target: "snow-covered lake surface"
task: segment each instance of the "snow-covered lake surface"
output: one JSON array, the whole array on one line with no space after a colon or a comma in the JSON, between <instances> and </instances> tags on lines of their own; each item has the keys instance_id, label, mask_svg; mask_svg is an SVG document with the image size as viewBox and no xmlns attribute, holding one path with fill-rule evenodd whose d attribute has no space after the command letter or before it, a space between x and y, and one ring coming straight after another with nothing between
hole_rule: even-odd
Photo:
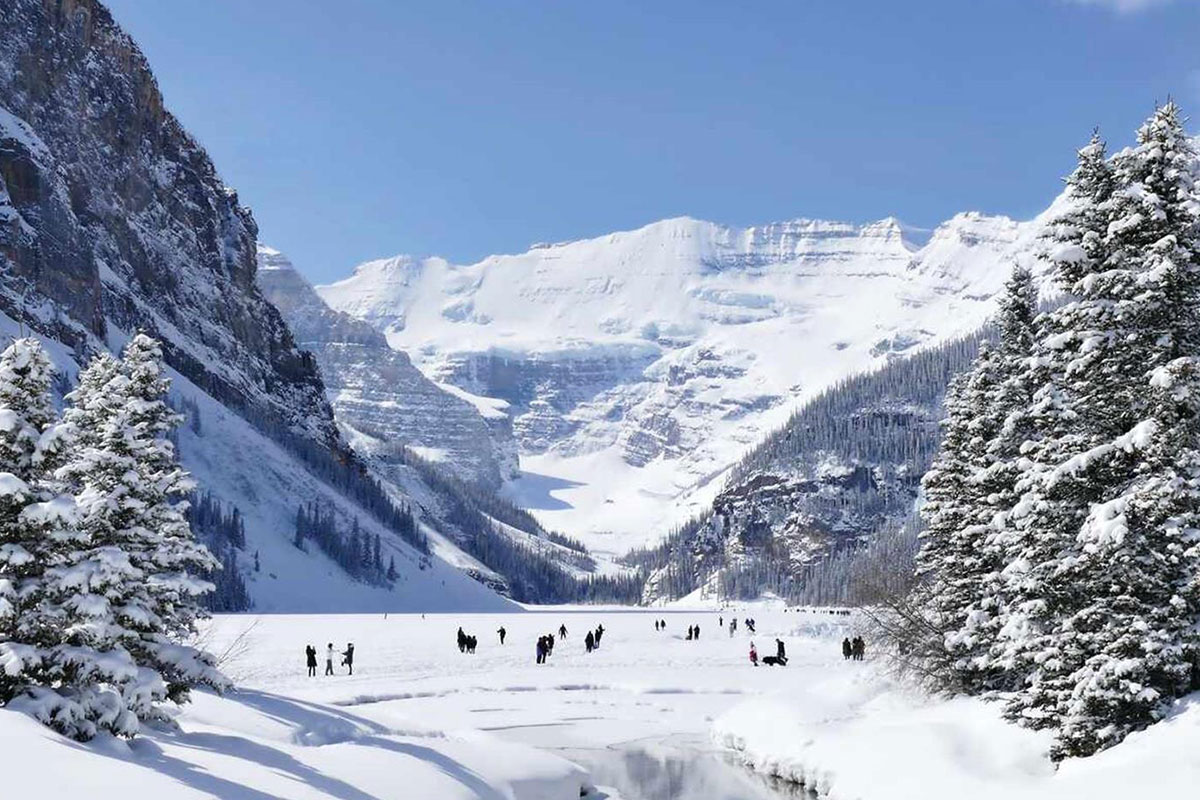
<instances>
[{"instance_id":1,"label":"snow-covered lake surface","mask_svg":"<svg viewBox=\"0 0 1200 800\"><path fill-rule=\"evenodd\" d=\"M405 729L417 721L453 735L476 730L486 737L566 759L587 769L593 782L624 798L732 799L800 796L778 792L760 777L731 760L710 738L711 721L751 695L787 690L792 672L752 667L747 658L751 639L766 654L775 650L774 640L762 626L755 637L718 630L719 612L561 608L516 614L359 616L228 618L218 621L213 644L219 649L244 629L249 650L231 660L227 671L243 686L284 694L344 709L389 729ZM310 641L322 651L330 640L340 650L349 639L356 644L355 676L308 679L301 668L304 645ZM794 615L775 612L769 629L784 634L795 665L843 667L829 640L793 635L785 630ZM537 636L557 631L562 624L569 631L543 667L534 663ZM454 634L459 626L480 640L475 655L458 653ZM584 635L601 624L605 630L599 650L585 653ZM686 641L687 626L700 625L700 640ZM655 632L654 619L665 619L666 630ZM507 643L499 645L497 631L503 625Z\"/></svg>"},{"instance_id":2,"label":"snow-covered lake surface","mask_svg":"<svg viewBox=\"0 0 1200 800\"><path fill-rule=\"evenodd\" d=\"M217 617L206 634L209 648L228 655L224 667L240 688L223 699L202 693L182 714L180 732L149 732L129 744L110 740L78 745L63 740L26 717L0 710L0 763L15 797L263 798L573 800L588 786L587 797L629 800L773 800L822 796L851 800L1036 799L1128 800L1149 774L1184 797L1200 782L1200 703L1183 703L1172 718L1107 753L1054 770L1045 757L1046 737L1003 723L995 706L969 700L936 700L896 686L872 662L843 662L839 646L850 617L759 606L738 610L738 618L756 617L758 632L718 630L719 610L552 608L501 614L245 615ZM322 655L328 642L340 650L355 643L354 676L337 663L335 676L306 676L303 647L311 642ZM752 667L746 655L752 640L762 656L774 653L778 636L791 658L788 668ZM535 638L564 624L568 630L545 665L535 665ZM454 636L459 625L480 641L475 655L459 653ZM584 653L584 634L599 624L606 629L599 651ZM687 642L686 628L699 624L702 637ZM495 632L503 625L509 635L502 647ZM666 631L654 631L654 619L666 620Z\"/></svg>"}]
</instances>

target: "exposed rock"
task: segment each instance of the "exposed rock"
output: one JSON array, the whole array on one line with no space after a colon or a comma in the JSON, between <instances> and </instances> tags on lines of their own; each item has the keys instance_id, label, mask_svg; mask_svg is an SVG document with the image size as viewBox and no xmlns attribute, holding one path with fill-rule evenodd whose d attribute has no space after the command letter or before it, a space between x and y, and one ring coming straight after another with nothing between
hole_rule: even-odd
<instances>
[{"instance_id":1,"label":"exposed rock","mask_svg":"<svg viewBox=\"0 0 1200 800\"><path fill-rule=\"evenodd\" d=\"M0 301L4 311L59 339L83 346L89 333L102 339L141 328L162 339L168 363L222 402L332 447L340 444L313 360L295 347L285 323L255 287L255 222L233 191L223 186L207 154L163 107L157 84L141 53L101 4L87 0L10 0L0 5L0 171L5 199L0 199L0 250L6 275Z\"/></svg>"}]
</instances>

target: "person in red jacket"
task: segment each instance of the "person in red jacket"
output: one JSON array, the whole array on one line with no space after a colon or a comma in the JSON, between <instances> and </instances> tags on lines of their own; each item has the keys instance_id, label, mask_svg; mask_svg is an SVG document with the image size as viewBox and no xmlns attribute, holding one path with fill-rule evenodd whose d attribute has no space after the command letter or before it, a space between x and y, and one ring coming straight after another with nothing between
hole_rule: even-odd
<instances>
[{"instance_id":1,"label":"person in red jacket","mask_svg":"<svg viewBox=\"0 0 1200 800\"><path fill-rule=\"evenodd\" d=\"M751 662L754 666L758 666L758 654L755 646L752 641L750 645L749 657Z\"/></svg>"}]
</instances>

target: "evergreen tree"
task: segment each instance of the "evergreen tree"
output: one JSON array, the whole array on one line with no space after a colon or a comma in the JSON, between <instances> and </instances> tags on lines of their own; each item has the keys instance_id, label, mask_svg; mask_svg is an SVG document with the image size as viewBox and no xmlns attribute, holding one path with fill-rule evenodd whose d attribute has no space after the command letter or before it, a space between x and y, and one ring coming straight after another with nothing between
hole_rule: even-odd
<instances>
[{"instance_id":1,"label":"evergreen tree","mask_svg":"<svg viewBox=\"0 0 1200 800\"><path fill-rule=\"evenodd\" d=\"M211 657L185 643L202 613L197 597L214 586L196 576L219 567L219 562L194 540L182 498L193 486L176 462L173 447L166 437L179 420L165 402L168 383L163 374L158 343L140 333L131 340L120 363L106 355L97 356L81 376L79 387L67 397L71 403L63 418L78 437L70 456L55 474L74 490L80 513L80 525L89 543L78 566L108 563L118 553L121 569L110 569L86 587L98 622L94 632L98 645L121 649L131 654L145 680L124 694L127 706L140 719L169 720L159 705L161 701L186 702L189 687L201 683L220 688L226 686Z\"/></svg>"},{"instance_id":2,"label":"evergreen tree","mask_svg":"<svg viewBox=\"0 0 1200 800\"><path fill-rule=\"evenodd\" d=\"M1198 163L1174 105L1168 103L1139 130L1138 145L1107 162L1097 139L1080 153L1080 163L1069 182L1069 211L1051 225L1049 257L1059 283L1072 292L1069 302L1043 318L1029 377L1036 389L1028 414L1033 430L1018 488L1022 495L1006 515L998 537L1006 565L998 603L1001 613L995 663L1023 680L1006 713L1028 725L1059 729L1055 757L1089 754L1156 720L1168 700L1189 689L1194 671L1197 557L1195 544L1200 428L1196 413L1200 285L1200 238L1192 182Z\"/></svg>"},{"instance_id":3,"label":"evergreen tree","mask_svg":"<svg viewBox=\"0 0 1200 800\"><path fill-rule=\"evenodd\" d=\"M64 486L54 469L79 450L70 425L54 425L49 402L50 365L36 340L18 340L0 356L0 451L4 457L0 502L0 699L11 709L23 710L70 737L87 740L103 729L127 737L138 730L136 710L166 688L152 671L138 668L130 654L113 635L108 591L141 578L119 547L95 547L78 524L79 511L73 498L60 492ZM92 382L115 373L115 361L108 359L80 378Z\"/></svg>"},{"instance_id":4,"label":"evergreen tree","mask_svg":"<svg viewBox=\"0 0 1200 800\"><path fill-rule=\"evenodd\" d=\"M1028 389L1022 377L1033 342L1033 319L1036 297L1028 270L1014 269L1002 297L996 320L999 340L993 345L983 344L970 372L952 381L946 400L947 417L941 451L922 481L927 501L922 510L927 526L917 558L917 571L920 581L915 605L921 612L914 616L909 646L919 646L930 671L955 690L974 691L991 687L998 679L985 656L990 648L994 607L984 601L987 585L994 580L1000 568L1000 552L990 542L990 520L1013 493L1017 472L1012 466L1019 454L1023 430L1018 413L1028 400Z\"/></svg>"},{"instance_id":5,"label":"evergreen tree","mask_svg":"<svg viewBox=\"0 0 1200 800\"><path fill-rule=\"evenodd\" d=\"M1026 380L1034 391L1025 418L1031 430L1015 489L1020 498L995 520L997 531L990 542L1000 551L1004 572L988 590L986 601L993 607L996 642L990 654L990 665L1007 673L1012 688L1021 688L1006 708L1010 716L1034 727L1056 726L1061 714L1057 692L1046 691L1048 672L1060 664L1060 640L1053 632L1054 622L1072 606L1076 589L1057 577L1058 558L1067 550L1091 503L1101 499L1102 463L1073 461L1104 441L1130 398L1119 373L1110 368L1118 347L1105 242L1114 183L1102 140L1096 135L1078 154L1078 167L1067 180L1067 210L1047 226L1045 258L1053 265L1055 281L1068 293L1068 302L1038 319L1038 337ZM1080 469L1059 469L1063 463L1075 463Z\"/></svg>"},{"instance_id":6,"label":"evergreen tree","mask_svg":"<svg viewBox=\"0 0 1200 800\"><path fill-rule=\"evenodd\" d=\"M1115 191L1106 241L1108 270L1119 273L1117 312L1124 360L1117 371L1130 385L1129 404L1119 434L1087 454L1108 464L1111 479L1102 502L1092 505L1060 570L1061 577L1080 589L1071 614L1060 618L1052 634L1064 642L1062 664L1046 683L1062 694L1062 724L1057 755L1088 755L1161 718L1166 702L1191 689L1196 660L1200 567L1194 535L1200 528L1200 230L1193 180L1200 163L1174 104L1169 102L1138 131L1138 145L1114 158Z\"/></svg>"}]
</instances>

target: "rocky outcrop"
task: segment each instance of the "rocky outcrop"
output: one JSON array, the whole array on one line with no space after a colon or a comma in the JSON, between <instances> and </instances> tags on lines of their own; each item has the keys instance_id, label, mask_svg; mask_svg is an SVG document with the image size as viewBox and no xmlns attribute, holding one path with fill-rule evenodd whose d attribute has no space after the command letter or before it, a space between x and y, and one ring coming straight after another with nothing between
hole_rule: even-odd
<instances>
[{"instance_id":1,"label":"rocky outcrop","mask_svg":"<svg viewBox=\"0 0 1200 800\"><path fill-rule=\"evenodd\" d=\"M368 324L349 315L330 309L281 252L260 245L258 249L259 268L257 280L264 294L285 317L299 345L315 355L338 421L380 442L408 446L467 481L494 488L517 470L517 455L510 417L501 411L486 409L486 417L475 405L439 387L413 366L407 355L391 348L382 334Z\"/></svg>"},{"instance_id":2,"label":"rocky outcrop","mask_svg":"<svg viewBox=\"0 0 1200 800\"><path fill-rule=\"evenodd\" d=\"M142 328L162 339L168 363L218 400L266 426L279 426L332 447L341 446L313 359L296 348L285 323L255 287L255 222L233 191L223 185L207 155L164 107L157 85L140 51L101 4L87 0L9 0L0 5L0 256L4 277L0 300L4 312L75 346L119 345L121 334Z\"/></svg>"}]
</instances>

